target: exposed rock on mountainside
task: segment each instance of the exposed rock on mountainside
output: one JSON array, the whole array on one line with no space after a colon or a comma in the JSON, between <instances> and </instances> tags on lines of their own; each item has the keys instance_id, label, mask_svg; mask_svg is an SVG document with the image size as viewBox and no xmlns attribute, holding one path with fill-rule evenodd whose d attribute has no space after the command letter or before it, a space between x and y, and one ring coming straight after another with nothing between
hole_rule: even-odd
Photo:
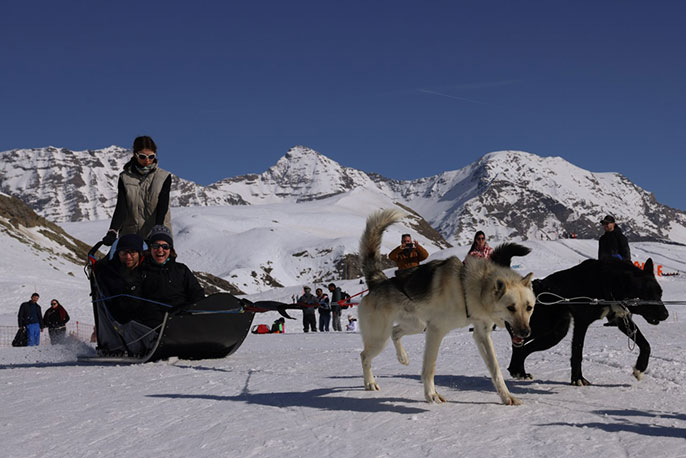
<instances>
[{"instance_id":1,"label":"exposed rock on mountainside","mask_svg":"<svg viewBox=\"0 0 686 458\"><path fill-rule=\"evenodd\" d=\"M62 228L38 215L19 199L0 193L0 231L24 243L34 251L42 253L48 263L53 258L63 258L75 264L84 264L87 257L88 245L68 235Z\"/></svg>"},{"instance_id":2,"label":"exposed rock on mountainside","mask_svg":"<svg viewBox=\"0 0 686 458\"><path fill-rule=\"evenodd\" d=\"M581 169L558 157L543 157L520 151L503 151L490 153L463 168L416 180L400 181L346 167L309 148L297 145L265 172L224 179L206 187L175 177L172 198L173 206L251 205L309 201L362 189L366 192L382 194L402 204L428 223L417 222L417 230L427 234L431 225L451 244L468 244L477 230L484 230L491 241L564 238L572 236L594 238L600 235L599 220L606 214L613 214L630 240L666 240L686 244L686 213L658 203L652 195L617 173L596 173ZM74 221L110 218L115 204L117 175L132 153L128 150L113 146L101 150L73 151L51 147L29 150L13 150L0 153L0 190L21 198L40 214L53 221Z\"/></svg>"}]
</instances>

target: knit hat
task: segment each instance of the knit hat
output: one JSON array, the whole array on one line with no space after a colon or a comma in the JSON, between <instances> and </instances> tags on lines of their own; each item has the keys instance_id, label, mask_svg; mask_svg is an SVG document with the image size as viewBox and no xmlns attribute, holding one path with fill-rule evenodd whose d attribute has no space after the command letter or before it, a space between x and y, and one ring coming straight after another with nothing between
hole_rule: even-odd
<instances>
[{"instance_id":1,"label":"knit hat","mask_svg":"<svg viewBox=\"0 0 686 458\"><path fill-rule=\"evenodd\" d=\"M144 251L144 241L141 237L136 234L126 234L119 239L116 246L117 251L127 250L131 250L140 252Z\"/></svg>"},{"instance_id":2,"label":"knit hat","mask_svg":"<svg viewBox=\"0 0 686 458\"><path fill-rule=\"evenodd\" d=\"M168 228L162 225L157 225L152 228L147 240L151 243L155 241L159 241L161 240L167 242L171 246L173 246L173 242L171 232Z\"/></svg>"},{"instance_id":3,"label":"knit hat","mask_svg":"<svg viewBox=\"0 0 686 458\"><path fill-rule=\"evenodd\" d=\"M601 219L601 224L606 223L615 223L615 218L611 215L607 215L602 221Z\"/></svg>"}]
</instances>

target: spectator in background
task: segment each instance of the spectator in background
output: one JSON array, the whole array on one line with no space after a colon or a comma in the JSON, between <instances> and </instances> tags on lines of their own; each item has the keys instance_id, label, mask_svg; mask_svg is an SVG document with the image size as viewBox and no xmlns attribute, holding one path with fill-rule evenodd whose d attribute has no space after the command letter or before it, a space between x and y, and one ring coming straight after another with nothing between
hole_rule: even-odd
<instances>
[{"instance_id":1,"label":"spectator in background","mask_svg":"<svg viewBox=\"0 0 686 458\"><path fill-rule=\"evenodd\" d=\"M608 215L600 222L605 232L599 239L598 259L616 258L624 261L631 262L630 250L627 238L623 234L612 215Z\"/></svg>"},{"instance_id":2,"label":"spectator in background","mask_svg":"<svg viewBox=\"0 0 686 458\"><path fill-rule=\"evenodd\" d=\"M332 326L334 331L342 331L340 317L341 319L341 307L339 301L343 299L342 293L341 289L333 283L328 284L328 289L331 294L331 302Z\"/></svg>"},{"instance_id":3,"label":"spectator in background","mask_svg":"<svg viewBox=\"0 0 686 458\"><path fill-rule=\"evenodd\" d=\"M270 333L284 333L285 331L285 318L281 317L274 321L270 330Z\"/></svg>"},{"instance_id":4,"label":"spectator in background","mask_svg":"<svg viewBox=\"0 0 686 458\"><path fill-rule=\"evenodd\" d=\"M350 332L354 332L357 331L357 319L351 315L348 315L348 323L346 326L346 331Z\"/></svg>"},{"instance_id":5,"label":"spectator in background","mask_svg":"<svg viewBox=\"0 0 686 458\"><path fill-rule=\"evenodd\" d=\"M42 318L41 308L38 302L40 296L36 291L31 296L31 300L21 304L18 314L18 326L26 328L27 334L27 346L37 346L40 342L40 333L44 326Z\"/></svg>"},{"instance_id":6,"label":"spectator in background","mask_svg":"<svg viewBox=\"0 0 686 458\"><path fill-rule=\"evenodd\" d=\"M429 256L428 252L418 244L417 240L412 241L410 234L403 234L401 238L401 244L389 253L388 258L397 263L398 270L402 270L418 266L419 264Z\"/></svg>"},{"instance_id":7,"label":"spectator in background","mask_svg":"<svg viewBox=\"0 0 686 458\"><path fill-rule=\"evenodd\" d=\"M51 303L51 307L46 310L43 319L44 326L48 328L50 340L53 345L62 343L65 341L66 331L66 324L70 319L70 318L67 312L57 299L52 299Z\"/></svg>"},{"instance_id":8,"label":"spectator in background","mask_svg":"<svg viewBox=\"0 0 686 458\"><path fill-rule=\"evenodd\" d=\"M483 231L477 231L472 244L465 259L465 263L470 256L484 258L489 260L493 250L486 242L486 237Z\"/></svg>"},{"instance_id":9,"label":"spectator in background","mask_svg":"<svg viewBox=\"0 0 686 458\"><path fill-rule=\"evenodd\" d=\"M311 294L311 288L307 286L303 287L304 294L297 300L297 304L303 308L303 329L306 334L310 330L313 332L317 332L317 326L315 313L315 309L318 305L317 298Z\"/></svg>"},{"instance_id":10,"label":"spectator in background","mask_svg":"<svg viewBox=\"0 0 686 458\"><path fill-rule=\"evenodd\" d=\"M133 145L133 156L119 176L117 202L109 230L102 240L105 245L110 246L117 238L127 234L136 234L143 238L147 236L154 225L164 225L171 230L171 221L169 207L171 183L171 174L158 167L157 147L153 139L147 136L142 136L135 139Z\"/></svg>"},{"instance_id":11,"label":"spectator in background","mask_svg":"<svg viewBox=\"0 0 686 458\"><path fill-rule=\"evenodd\" d=\"M329 332L329 326L331 318L331 308L328 295L324 294L322 288L316 288L316 296L318 304L319 318L319 332Z\"/></svg>"}]
</instances>

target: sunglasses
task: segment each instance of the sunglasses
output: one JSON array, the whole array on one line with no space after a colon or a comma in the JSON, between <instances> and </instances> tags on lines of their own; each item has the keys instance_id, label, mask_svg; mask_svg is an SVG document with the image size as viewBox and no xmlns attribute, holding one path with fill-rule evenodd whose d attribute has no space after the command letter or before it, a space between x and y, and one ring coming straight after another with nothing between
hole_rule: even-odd
<instances>
[{"instance_id":1,"label":"sunglasses","mask_svg":"<svg viewBox=\"0 0 686 458\"><path fill-rule=\"evenodd\" d=\"M477 240L485 240L485 237L477 237Z\"/></svg>"},{"instance_id":2,"label":"sunglasses","mask_svg":"<svg viewBox=\"0 0 686 458\"><path fill-rule=\"evenodd\" d=\"M138 153L135 155L139 158L137 159L144 160L148 159L150 160L154 160L156 156L156 153L153 153L148 155L140 153Z\"/></svg>"},{"instance_id":3,"label":"sunglasses","mask_svg":"<svg viewBox=\"0 0 686 458\"><path fill-rule=\"evenodd\" d=\"M125 249L127 250L120 250L119 252L122 254L126 255L133 256L133 255L138 253L139 252L135 250L131 250Z\"/></svg>"},{"instance_id":4,"label":"sunglasses","mask_svg":"<svg viewBox=\"0 0 686 458\"><path fill-rule=\"evenodd\" d=\"M164 251L170 250L171 246L167 244L152 243L151 246L152 249L159 249L166 250Z\"/></svg>"},{"instance_id":5,"label":"sunglasses","mask_svg":"<svg viewBox=\"0 0 686 458\"><path fill-rule=\"evenodd\" d=\"M51 305L54 306L58 304L56 302L52 302Z\"/></svg>"}]
</instances>

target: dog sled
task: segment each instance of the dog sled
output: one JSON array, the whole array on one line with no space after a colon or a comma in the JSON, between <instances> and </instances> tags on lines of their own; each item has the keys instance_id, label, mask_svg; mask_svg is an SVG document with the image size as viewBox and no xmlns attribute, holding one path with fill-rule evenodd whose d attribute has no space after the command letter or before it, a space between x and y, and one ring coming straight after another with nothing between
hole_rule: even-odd
<instances>
[{"instance_id":1,"label":"dog sled","mask_svg":"<svg viewBox=\"0 0 686 458\"><path fill-rule=\"evenodd\" d=\"M223 358L232 354L240 347L250 330L255 313L270 311L277 311L286 318L292 318L286 313L286 308L299 308L292 304L270 301L253 302L225 293L214 294L194 303L178 307L126 294L110 295L104 290L96 272L96 263L105 261L96 259L95 254L103 243L99 241L88 253L89 262L84 269L90 281L97 344L95 356L83 357L81 361L99 363L144 363L175 357L194 360L200 359ZM116 310L123 306L138 310L143 307L155 307L164 312L159 324L136 318L135 312L128 320L118 319Z\"/></svg>"}]
</instances>

